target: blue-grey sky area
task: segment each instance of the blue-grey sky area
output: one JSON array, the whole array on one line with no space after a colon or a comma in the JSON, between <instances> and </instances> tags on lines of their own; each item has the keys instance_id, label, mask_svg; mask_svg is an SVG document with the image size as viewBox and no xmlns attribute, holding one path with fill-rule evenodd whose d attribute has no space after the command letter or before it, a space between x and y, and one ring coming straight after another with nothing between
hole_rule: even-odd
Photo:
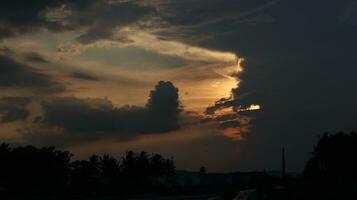
<instances>
[{"instance_id":1,"label":"blue-grey sky area","mask_svg":"<svg viewBox=\"0 0 357 200\"><path fill-rule=\"evenodd\" d=\"M178 169L196 170L205 165L209 171L223 171L280 170L280 149L285 145L288 171L301 171L319 135L325 132L346 131L356 130L357 108L356 80L357 12L357 1L351 0L312 1L268 0L49 0L45 1L27 0L5 0L0 3L0 140L16 144L51 145L70 150L78 157L84 158L93 153L109 153L119 156L128 150L141 150L175 157Z\"/></svg>"}]
</instances>

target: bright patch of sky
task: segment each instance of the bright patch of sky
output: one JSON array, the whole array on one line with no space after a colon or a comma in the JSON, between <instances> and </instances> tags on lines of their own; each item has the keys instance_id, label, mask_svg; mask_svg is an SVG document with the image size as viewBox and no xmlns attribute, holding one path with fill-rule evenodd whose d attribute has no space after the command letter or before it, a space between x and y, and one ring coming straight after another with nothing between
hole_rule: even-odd
<instances>
[{"instance_id":1,"label":"bright patch of sky","mask_svg":"<svg viewBox=\"0 0 357 200\"><path fill-rule=\"evenodd\" d=\"M145 70L165 68L176 68L182 66L186 64L185 60L180 58L171 56L163 55L150 51L135 47L112 48L102 47L93 47L85 50L81 53L81 57L85 59L99 61L106 63L110 66L127 67L133 70Z\"/></svg>"}]
</instances>

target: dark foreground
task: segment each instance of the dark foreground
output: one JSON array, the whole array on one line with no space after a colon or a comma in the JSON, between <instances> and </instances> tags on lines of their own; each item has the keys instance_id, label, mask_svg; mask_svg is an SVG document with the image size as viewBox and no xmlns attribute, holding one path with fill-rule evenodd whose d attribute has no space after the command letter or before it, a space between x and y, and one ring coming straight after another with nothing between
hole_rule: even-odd
<instances>
[{"instance_id":1,"label":"dark foreground","mask_svg":"<svg viewBox=\"0 0 357 200\"><path fill-rule=\"evenodd\" d=\"M311 157L307 162L303 174L296 176L286 173L279 174L263 172L209 173L202 167L196 172L176 171L174 160L165 158L158 154L149 154L145 152L137 153L130 151L119 160L109 155L98 156L94 155L86 160L71 160L72 154L66 151L61 151L51 147L38 148L33 146L14 147L4 143L0 145L0 199L30 199L39 200L48 199L59 200L66 199L91 200L122 199L126 200L143 199L179 199L240 200L244 199L257 200L263 199L268 200L277 200L281 199L292 200L314 200L318 199L329 200L357 200L357 132L348 133L338 133L333 135L323 134L314 148Z\"/></svg>"}]
</instances>

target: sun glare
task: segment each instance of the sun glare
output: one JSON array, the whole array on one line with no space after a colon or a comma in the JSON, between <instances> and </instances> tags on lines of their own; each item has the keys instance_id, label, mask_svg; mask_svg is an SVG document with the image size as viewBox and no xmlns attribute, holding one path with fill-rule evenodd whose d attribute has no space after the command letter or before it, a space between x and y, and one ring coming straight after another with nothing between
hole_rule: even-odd
<instances>
[{"instance_id":1,"label":"sun glare","mask_svg":"<svg viewBox=\"0 0 357 200\"><path fill-rule=\"evenodd\" d=\"M257 110L261 109L260 105L257 105L253 104L249 106L246 110Z\"/></svg>"}]
</instances>

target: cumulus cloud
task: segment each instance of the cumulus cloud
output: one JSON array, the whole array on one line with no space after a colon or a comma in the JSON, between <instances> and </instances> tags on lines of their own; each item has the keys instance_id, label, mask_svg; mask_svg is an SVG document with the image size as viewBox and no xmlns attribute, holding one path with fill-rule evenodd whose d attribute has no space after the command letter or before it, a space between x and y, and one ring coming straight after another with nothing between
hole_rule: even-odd
<instances>
[{"instance_id":1,"label":"cumulus cloud","mask_svg":"<svg viewBox=\"0 0 357 200\"><path fill-rule=\"evenodd\" d=\"M145 107L129 106L117 107L113 106L112 102L107 99L81 99L73 97L58 97L42 102L43 116L37 118L37 125L27 130L21 130L26 139L31 140L37 140L41 135L45 135L43 142L50 142L46 138L50 139L54 137L62 138L87 138L88 140L102 138L116 138L120 140L134 137L141 134L152 133L163 133L172 131L179 128L178 116L181 110L178 93L178 89L170 82L160 81L150 93L147 105Z\"/></svg>"}]
</instances>

